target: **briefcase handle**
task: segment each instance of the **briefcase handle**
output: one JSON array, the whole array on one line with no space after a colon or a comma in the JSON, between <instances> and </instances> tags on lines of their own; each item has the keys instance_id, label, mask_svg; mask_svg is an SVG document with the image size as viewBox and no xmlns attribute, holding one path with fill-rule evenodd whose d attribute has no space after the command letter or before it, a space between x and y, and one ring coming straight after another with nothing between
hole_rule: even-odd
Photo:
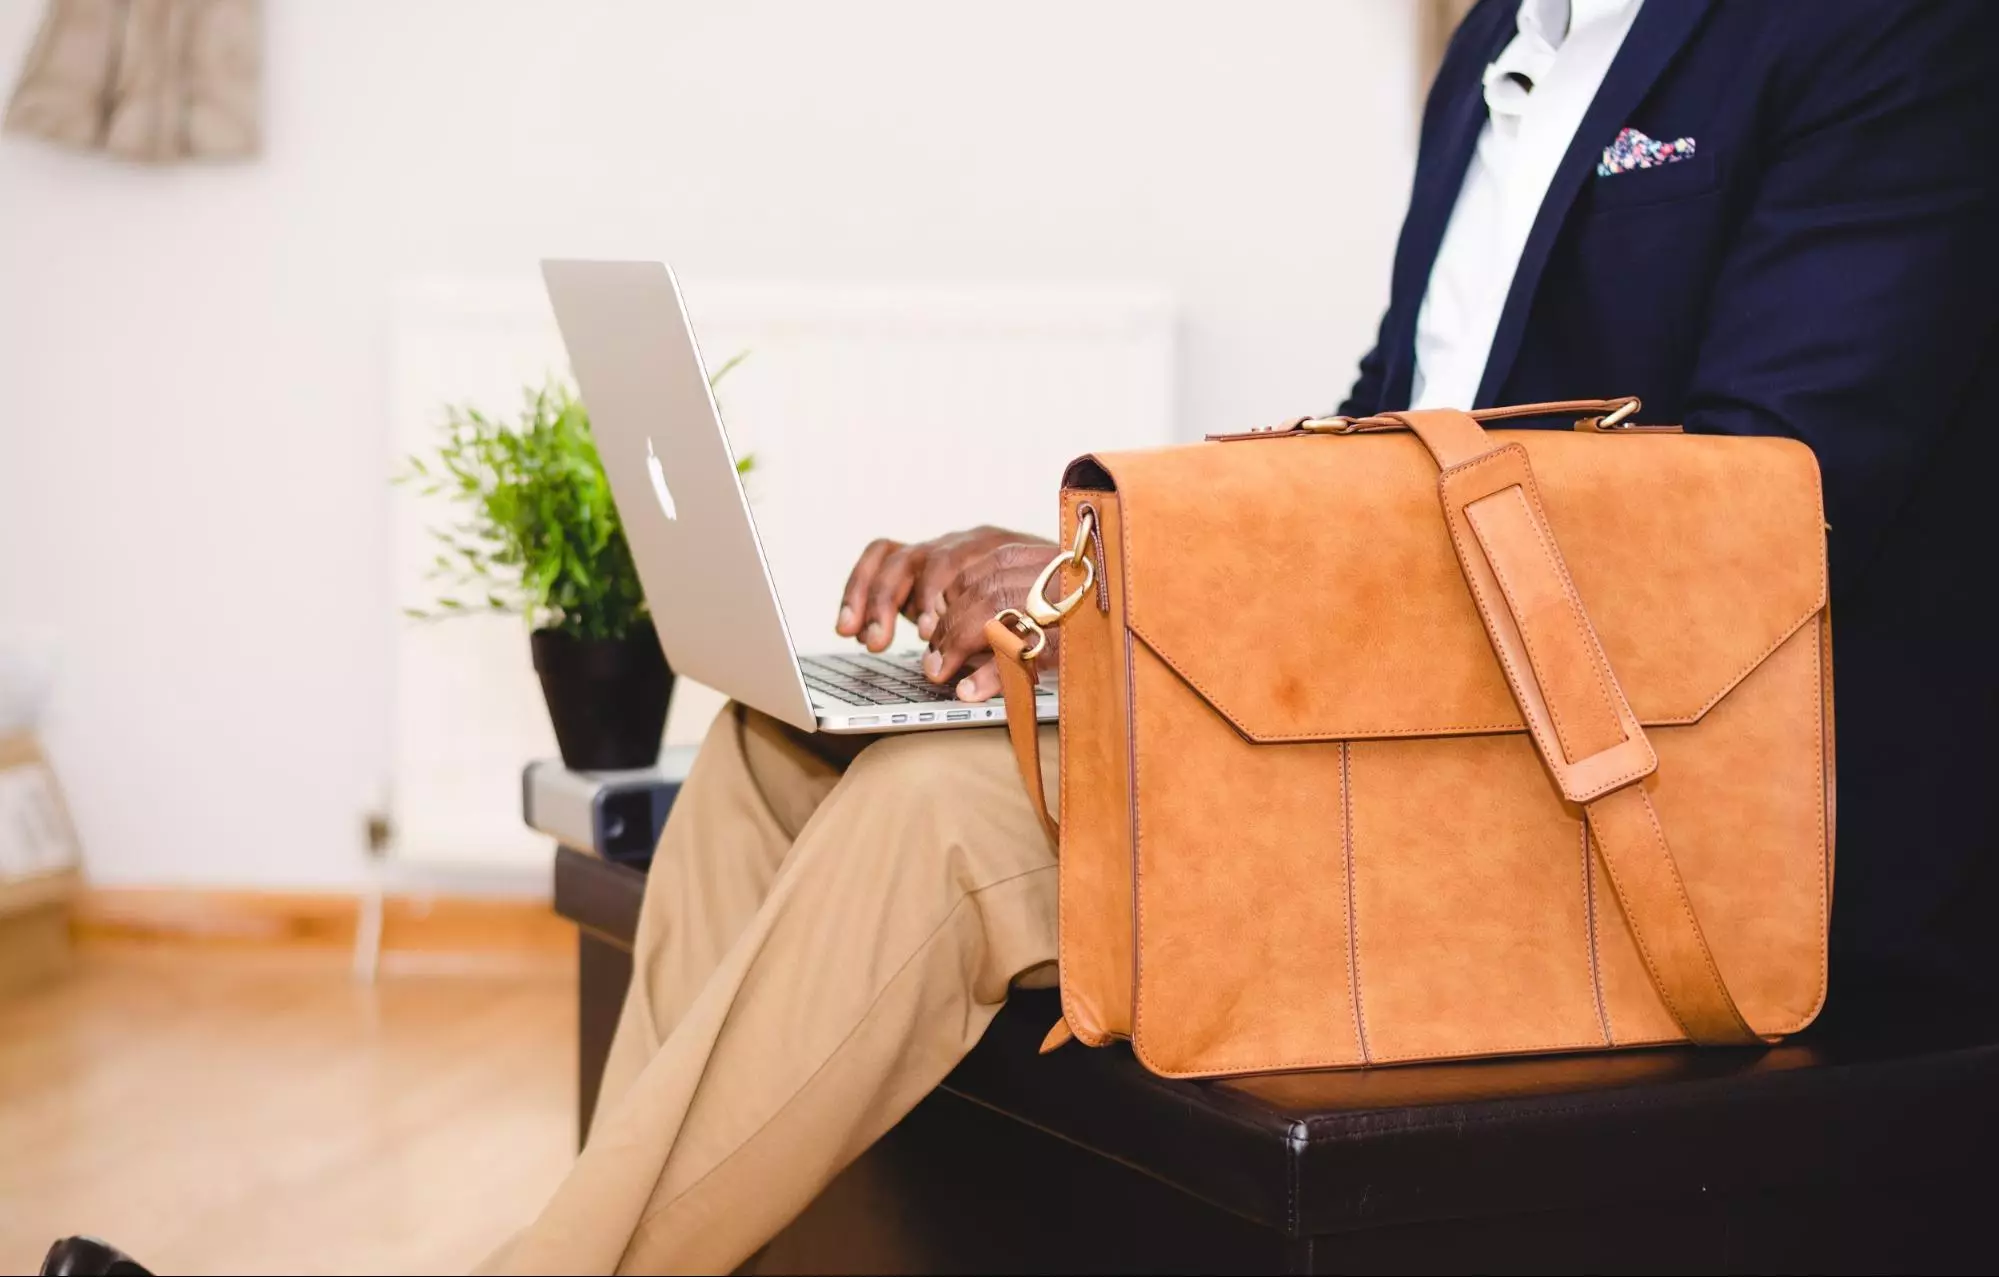
<instances>
[{"instance_id":1,"label":"briefcase handle","mask_svg":"<svg viewBox=\"0 0 1999 1277\"><path fill-rule=\"evenodd\" d=\"M1636 395L1611 398L1554 401L1476 410L1462 414L1479 423L1551 416L1573 416L1578 418L1576 430L1611 432L1634 431L1679 431L1677 426L1639 426L1630 420L1642 405ZM1287 437L1302 434L1342 434L1369 433L1410 429L1397 413L1386 413L1357 418L1341 416L1297 417L1274 427L1231 433L1213 433L1206 436L1209 441L1226 442Z\"/></svg>"}]
</instances>

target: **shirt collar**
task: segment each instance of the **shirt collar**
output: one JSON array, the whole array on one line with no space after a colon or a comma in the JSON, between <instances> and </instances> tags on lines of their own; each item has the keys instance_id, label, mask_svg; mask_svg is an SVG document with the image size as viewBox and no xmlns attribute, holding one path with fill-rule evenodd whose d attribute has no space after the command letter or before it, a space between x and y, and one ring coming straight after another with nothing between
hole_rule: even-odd
<instances>
[{"instance_id":1,"label":"shirt collar","mask_svg":"<svg viewBox=\"0 0 1999 1277\"><path fill-rule=\"evenodd\" d=\"M1571 11L1571 0L1521 0L1516 19L1516 25L1520 36L1536 41L1549 50L1558 49L1564 40L1570 23Z\"/></svg>"},{"instance_id":2,"label":"shirt collar","mask_svg":"<svg viewBox=\"0 0 1999 1277\"><path fill-rule=\"evenodd\" d=\"M1517 34L1485 70L1482 78L1485 99L1492 118L1510 129L1525 112L1529 96L1529 85L1541 81L1552 67L1569 19L1569 0L1522 0L1516 16Z\"/></svg>"},{"instance_id":3,"label":"shirt collar","mask_svg":"<svg viewBox=\"0 0 1999 1277\"><path fill-rule=\"evenodd\" d=\"M1519 32L1537 39L1551 50L1560 48L1570 33L1588 27L1617 15L1633 4L1635 0L1521 0L1516 23Z\"/></svg>"}]
</instances>

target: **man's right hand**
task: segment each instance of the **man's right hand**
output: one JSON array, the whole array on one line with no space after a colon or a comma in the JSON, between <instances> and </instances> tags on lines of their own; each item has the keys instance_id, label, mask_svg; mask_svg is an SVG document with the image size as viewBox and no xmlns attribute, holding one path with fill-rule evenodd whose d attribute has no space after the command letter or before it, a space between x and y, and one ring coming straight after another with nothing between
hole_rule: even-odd
<instances>
[{"instance_id":1,"label":"man's right hand","mask_svg":"<svg viewBox=\"0 0 1999 1277\"><path fill-rule=\"evenodd\" d=\"M1053 545L1039 537L985 526L910 545L886 539L873 541L862 554L848 581L835 628L840 635L859 638L870 651L883 652L890 645L898 612L916 622L920 637L927 641L936 633L944 611L944 593L964 568L1002 546L1027 543Z\"/></svg>"}]
</instances>

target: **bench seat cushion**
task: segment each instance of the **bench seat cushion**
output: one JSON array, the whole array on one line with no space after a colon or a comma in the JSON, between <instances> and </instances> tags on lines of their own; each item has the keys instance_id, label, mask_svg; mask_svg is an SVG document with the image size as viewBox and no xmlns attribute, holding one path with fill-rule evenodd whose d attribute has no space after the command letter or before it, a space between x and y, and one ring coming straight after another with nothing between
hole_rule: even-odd
<instances>
[{"instance_id":1,"label":"bench seat cushion","mask_svg":"<svg viewBox=\"0 0 1999 1277\"><path fill-rule=\"evenodd\" d=\"M1123 1045L1035 1054L1041 1035L1060 1011L1052 995L1022 991L945 1085L949 1091L1163 1180L1193 1196L1296 1238L1402 1223L1661 1200L1701 1191L1721 1193L1925 1178L1955 1170L1988 1178L1980 1159L1999 1129L1999 1047L1963 1019L1836 1017L1767 1052L1675 1049L1269 1075L1210 1082L1169 1081L1146 1072Z\"/></svg>"}]
</instances>

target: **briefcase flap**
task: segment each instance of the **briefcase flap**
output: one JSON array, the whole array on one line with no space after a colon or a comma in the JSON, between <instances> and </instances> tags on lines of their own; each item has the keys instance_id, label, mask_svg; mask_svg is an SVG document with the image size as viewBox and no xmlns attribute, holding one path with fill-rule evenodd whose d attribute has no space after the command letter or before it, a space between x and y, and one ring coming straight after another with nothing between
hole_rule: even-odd
<instances>
[{"instance_id":1,"label":"briefcase flap","mask_svg":"<svg viewBox=\"0 0 1999 1277\"><path fill-rule=\"evenodd\" d=\"M1412 433L1280 436L1087 457L1070 468L1069 487L1115 486L1122 512L1124 597L1131 631L1246 737L1265 742L1473 734L1524 730L1454 552L1439 504L1437 465ZM1784 439L1520 430L1493 432L1495 446L1516 441L1528 451L1553 532L1613 669L1640 721L1653 726L1697 721L1828 601L1824 525L1817 462L1805 446Z\"/></svg>"}]
</instances>

